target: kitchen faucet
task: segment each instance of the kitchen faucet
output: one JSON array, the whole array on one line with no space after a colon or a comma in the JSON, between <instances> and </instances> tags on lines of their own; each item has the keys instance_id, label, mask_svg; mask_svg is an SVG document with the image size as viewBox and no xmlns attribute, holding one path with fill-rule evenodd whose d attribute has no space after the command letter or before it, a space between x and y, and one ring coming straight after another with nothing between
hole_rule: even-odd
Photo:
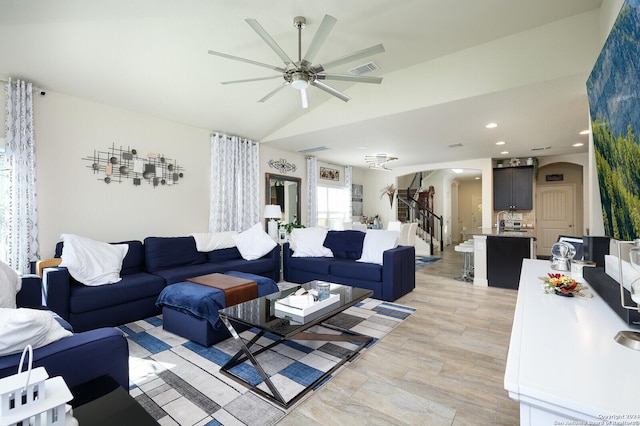
<instances>
[{"instance_id":1,"label":"kitchen faucet","mask_svg":"<svg viewBox=\"0 0 640 426\"><path fill-rule=\"evenodd\" d=\"M496 214L496 225L498 232L500 229L504 229L504 223L501 227L500 218L500 217L504 215L505 218L509 220L511 219L511 216L509 212L507 211L501 211Z\"/></svg>"}]
</instances>

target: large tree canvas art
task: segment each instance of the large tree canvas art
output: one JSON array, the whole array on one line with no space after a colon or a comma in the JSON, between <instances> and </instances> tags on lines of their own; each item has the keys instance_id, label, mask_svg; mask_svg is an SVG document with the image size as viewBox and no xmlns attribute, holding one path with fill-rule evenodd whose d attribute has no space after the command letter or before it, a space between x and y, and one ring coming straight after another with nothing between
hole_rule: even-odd
<instances>
[{"instance_id":1,"label":"large tree canvas art","mask_svg":"<svg viewBox=\"0 0 640 426\"><path fill-rule=\"evenodd\" d=\"M603 211L605 233L609 236L623 240L631 240L640 237L640 148L637 134L640 127L640 0L626 0L623 5L587 82L587 88L598 178Z\"/></svg>"}]
</instances>

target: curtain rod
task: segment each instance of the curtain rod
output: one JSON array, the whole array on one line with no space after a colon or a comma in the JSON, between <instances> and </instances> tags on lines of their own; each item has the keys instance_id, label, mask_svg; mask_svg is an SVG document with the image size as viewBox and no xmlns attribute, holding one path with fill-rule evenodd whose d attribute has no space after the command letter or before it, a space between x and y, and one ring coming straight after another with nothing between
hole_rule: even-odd
<instances>
[{"instance_id":1,"label":"curtain rod","mask_svg":"<svg viewBox=\"0 0 640 426\"><path fill-rule=\"evenodd\" d=\"M32 92L35 93L40 94L38 95L44 96L46 95L46 91L36 86L32 85ZM9 82L8 79L9 78L1 77L0 75L0 82L7 83Z\"/></svg>"}]
</instances>

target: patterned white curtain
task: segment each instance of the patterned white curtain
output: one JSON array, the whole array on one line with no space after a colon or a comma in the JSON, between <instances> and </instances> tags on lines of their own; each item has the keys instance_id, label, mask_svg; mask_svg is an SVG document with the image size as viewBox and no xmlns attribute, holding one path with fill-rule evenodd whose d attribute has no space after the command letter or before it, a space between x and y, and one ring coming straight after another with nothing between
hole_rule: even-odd
<instances>
[{"instance_id":1,"label":"patterned white curtain","mask_svg":"<svg viewBox=\"0 0 640 426\"><path fill-rule=\"evenodd\" d=\"M308 204L307 211L307 227L313 227L317 226L318 213L317 204L317 180L318 178L317 161L316 157L310 156L306 157L307 187Z\"/></svg>"},{"instance_id":2,"label":"patterned white curtain","mask_svg":"<svg viewBox=\"0 0 640 426\"><path fill-rule=\"evenodd\" d=\"M352 194L352 173L353 171L352 166L345 166L345 180L347 203L347 209L345 221L352 222L353 218Z\"/></svg>"},{"instance_id":3,"label":"patterned white curtain","mask_svg":"<svg viewBox=\"0 0 640 426\"><path fill-rule=\"evenodd\" d=\"M232 231L244 231L260 221L259 190L259 148L257 143L235 136L228 136L224 134L215 133L211 137L211 169L209 232Z\"/></svg>"},{"instance_id":4,"label":"patterned white curtain","mask_svg":"<svg viewBox=\"0 0 640 426\"><path fill-rule=\"evenodd\" d=\"M22 273L31 272L30 263L39 260L36 189L35 151L32 84L19 80L12 81L10 78L5 87L6 93L5 155L1 179L7 179L3 184L2 205L3 211L0 229L0 244L4 259L10 267Z\"/></svg>"}]
</instances>

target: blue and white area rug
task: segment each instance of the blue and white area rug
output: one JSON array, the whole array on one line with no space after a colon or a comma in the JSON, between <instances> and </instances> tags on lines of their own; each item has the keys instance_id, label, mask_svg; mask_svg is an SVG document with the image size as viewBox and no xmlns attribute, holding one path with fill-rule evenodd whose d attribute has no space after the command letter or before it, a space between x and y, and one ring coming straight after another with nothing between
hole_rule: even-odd
<instances>
[{"instance_id":1,"label":"blue and white area rug","mask_svg":"<svg viewBox=\"0 0 640 426\"><path fill-rule=\"evenodd\" d=\"M121 326L129 341L130 394L162 425L273 425L295 407L286 410L266 400L219 372L219 368L238 350L237 343L231 338L210 347L205 347L165 331L162 326L162 317L158 316ZM345 350L353 349L355 344L347 342L296 341L278 345L258 356L259 361L285 398L290 399L337 363ZM387 334L414 312L414 308L372 299L367 299L334 317L330 323L355 332L373 337L372 345ZM234 368L245 367L247 377L254 381L260 388L267 389L249 362ZM273 341L266 336L257 342L266 347ZM247 339L255 335L255 330L248 330L242 333ZM322 383L300 400L303 401L322 385ZM321 332L336 332L322 326ZM335 374L348 367L347 361Z\"/></svg>"},{"instance_id":2,"label":"blue and white area rug","mask_svg":"<svg viewBox=\"0 0 640 426\"><path fill-rule=\"evenodd\" d=\"M419 270L430 264L440 260L440 258L439 257L427 256L416 256L415 260L416 262L416 270Z\"/></svg>"}]
</instances>

